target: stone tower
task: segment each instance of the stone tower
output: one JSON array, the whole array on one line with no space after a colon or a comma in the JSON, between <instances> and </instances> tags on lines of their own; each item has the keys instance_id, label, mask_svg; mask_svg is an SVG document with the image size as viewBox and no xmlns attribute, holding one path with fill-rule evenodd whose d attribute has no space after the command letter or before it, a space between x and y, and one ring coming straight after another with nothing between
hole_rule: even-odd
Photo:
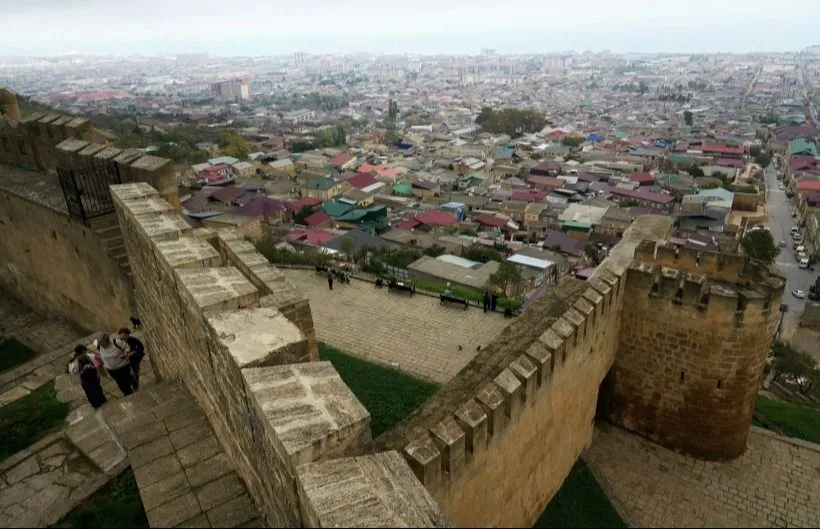
<instances>
[{"instance_id":1,"label":"stone tower","mask_svg":"<svg viewBox=\"0 0 820 529\"><path fill-rule=\"evenodd\" d=\"M785 280L760 263L741 256L698 251L662 242L644 241L635 249L633 262L628 271L618 351L611 375L609 419L664 446L707 459L732 459L744 453L754 406L777 321Z\"/></svg>"},{"instance_id":2,"label":"stone tower","mask_svg":"<svg viewBox=\"0 0 820 529\"><path fill-rule=\"evenodd\" d=\"M21 112L16 97L11 93L4 89L0 89L0 115L3 115L13 121L20 121L21 117Z\"/></svg>"}]
</instances>

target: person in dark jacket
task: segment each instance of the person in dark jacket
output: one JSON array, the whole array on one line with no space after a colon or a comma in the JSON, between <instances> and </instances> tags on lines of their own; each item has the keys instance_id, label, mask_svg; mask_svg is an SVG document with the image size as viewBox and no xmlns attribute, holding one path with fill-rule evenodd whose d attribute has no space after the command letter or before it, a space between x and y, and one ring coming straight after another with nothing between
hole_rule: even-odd
<instances>
[{"instance_id":1,"label":"person in dark jacket","mask_svg":"<svg viewBox=\"0 0 820 529\"><path fill-rule=\"evenodd\" d=\"M144 344L137 338L131 335L131 331L127 327L123 327L118 332L119 338L128 345L128 359L132 369L133 381L134 379L133 387L134 391L138 390L139 385L140 365L145 355L145 351Z\"/></svg>"},{"instance_id":2,"label":"person in dark jacket","mask_svg":"<svg viewBox=\"0 0 820 529\"><path fill-rule=\"evenodd\" d=\"M483 301L483 307L484 313L487 313L490 305L490 294L488 290L484 290Z\"/></svg>"},{"instance_id":3,"label":"person in dark jacket","mask_svg":"<svg viewBox=\"0 0 820 529\"><path fill-rule=\"evenodd\" d=\"M327 278L329 289L332 290L333 288L333 282L334 278L333 273L332 271L328 271Z\"/></svg>"},{"instance_id":4,"label":"person in dark jacket","mask_svg":"<svg viewBox=\"0 0 820 529\"><path fill-rule=\"evenodd\" d=\"M491 296L490 310L495 311L497 306L498 296L498 292L494 291Z\"/></svg>"},{"instance_id":5,"label":"person in dark jacket","mask_svg":"<svg viewBox=\"0 0 820 529\"><path fill-rule=\"evenodd\" d=\"M107 401L100 380L98 369L88 354L87 346L81 345L76 345L74 352L74 360L76 364L77 371L80 377L82 387L91 406L96 409L100 407Z\"/></svg>"}]
</instances>

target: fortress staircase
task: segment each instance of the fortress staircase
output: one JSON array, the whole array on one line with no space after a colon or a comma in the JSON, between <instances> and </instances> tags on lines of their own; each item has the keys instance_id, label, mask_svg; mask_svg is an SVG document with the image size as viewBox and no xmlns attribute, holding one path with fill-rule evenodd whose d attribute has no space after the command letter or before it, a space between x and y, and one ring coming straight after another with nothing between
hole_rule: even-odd
<instances>
[{"instance_id":1,"label":"fortress staircase","mask_svg":"<svg viewBox=\"0 0 820 529\"><path fill-rule=\"evenodd\" d=\"M88 224L92 231L104 246L109 254L115 261L126 276L131 278L131 270L125 245L120 227L115 213L111 213L89 220Z\"/></svg>"},{"instance_id":2,"label":"fortress staircase","mask_svg":"<svg viewBox=\"0 0 820 529\"><path fill-rule=\"evenodd\" d=\"M148 384L129 397L111 399L96 412L87 404L76 409L68 418L67 437L96 465L108 476L115 476L130 466L134 474L150 527L265 527L263 517L250 497L244 484L232 467L204 414L184 387L177 383L161 382Z\"/></svg>"}]
</instances>

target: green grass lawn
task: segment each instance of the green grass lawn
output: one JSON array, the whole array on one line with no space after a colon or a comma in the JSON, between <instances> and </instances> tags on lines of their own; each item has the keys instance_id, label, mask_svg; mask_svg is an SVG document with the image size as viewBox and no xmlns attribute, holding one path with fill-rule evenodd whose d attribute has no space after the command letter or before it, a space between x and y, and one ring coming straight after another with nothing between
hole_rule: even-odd
<instances>
[{"instance_id":1,"label":"green grass lawn","mask_svg":"<svg viewBox=\"0 0 820 529\"><path fill-rule=\"evenodd\" d=\"M758 395L756 406L756 412L772 423L776 424L786 435L814 443L820 443L820 410L806 406L771 399Z\"/></svg>"},{"instance_id":2,"label":"green grass lawn","mask_svg":"<svg viewBox=\"0 0 820 529\"><path fill-rule=\"evenodd\" d=\"M73 510L62 520L53 527L61 528L148 528L149 524L144 509L133 473L130 467L95 494Z\"/></svg>"},{"instance_id":3,"label":"green grass lawn","mask_svg":"<svg viewBox=\"0 0 820 529\"><path fill-rule=\"evenodd\" d=\"M0 460L3 460L34 443L51 433L61 429L69 412L69 404L57 401L53 380L25 396L5 406L0 409Z\"/></svg>"},{"instance_id":4,"label":"green grass lawn","mask_svg":"<svg viewBox=\"0 0 820 529\"><path fill-rule=\"evenodd\" d=\"M579 458L561 487L542 514L532 527L536 528L621 528L628 527L622 520L592 473L583 461Z\"/></svg>"},{"instance_id":5,"label":"green grass lawn","mask_svg":"<svg viewBox=\"0 0 820 529\"><path fill-rule=\"evenodd\" d=\"M331 361L341 377L371 415L372 436L376 437L403 419L437 391L439 385L412 377L397 370L365 361L349 355L324 343L319 343L320 360Z\"/></svg>"},{"instance_id":6,"label":"green grass lawn","mask_svg":"<svg viewBox=\"0 0 820 529\"><path fill-rule=\"evenodd\" d=\"M0 373L22 364L34 358L38 354L14 338L4 339L0 338Z\"/></svg>"}]
</instances>

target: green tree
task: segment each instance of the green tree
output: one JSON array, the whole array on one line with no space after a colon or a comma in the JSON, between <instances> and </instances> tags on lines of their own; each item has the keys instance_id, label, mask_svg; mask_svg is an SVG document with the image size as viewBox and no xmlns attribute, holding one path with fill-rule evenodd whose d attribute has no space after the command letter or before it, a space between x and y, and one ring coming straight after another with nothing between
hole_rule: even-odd
<instances>
[{"instance_id":1,"label":"green tree","mask_svg":"<svg viewBox=\"0 0 820 529\"><path fill-rule=\"evenodd\" d=\"M516 265L508 261L505 261L500 263L498 270L489 277L488 284L499 288L506 294L510 286L515 286L517 287L521 280L521 276L520 271Z\"/></svg>"},{"instance_id":2,"label":"green tree","mask_svg":"<svg viewBox=\"0 0 820 529\"><path fill-rule=\"evenodd\" d=\"M772 346L773 359L772 366L774 374L774 380L780 381L785 379L797 385L801 394L806 395L815 387L820 379L820 368L814 358L810 355L797 349L789 344L778 342Z\"/></svg>"},{"instance_id":3,"label":"green tree","mask_svg":"<svg viewBox=\"0 0 820 529\"><path fill-rule=\"evenodd\" d=\"M484 106L474 122L485 130L492 133L507 134L513 137L517 137L527 133L532 133L540 131L545 126L546 122L544 116L540 112L533 110L525 110L513 108L507 108L496 111L489 107Z\"/></svg>"},{"instance_id":4,"label":"green tree","mask_svg":"<svg viewBox=\"0 0 820 529\"><path fill-rule=\"evenodd\" d=\"M598 266L603 260L604 256L602 251L594 244L587 244L584 249L585 256L589 259L594 266Z\"/></svg>"},{"instance_id":5,"label":"green tree","mask_svg":"<svg viewBox=\"0 0 820 529\"><path fill-rule=\"evenodd\" d=\"M584 138L579 136L564 136L561 141L563 145L571 147L578 147L584 142Z\"/></svg>"},{"instance_id":6,"label":"green tree","mask_svg":"<svg viewBox=\"0 0 820 529\"><path fill-rule=\"evenodd\" d=\"M691 127L693 124L693 115L691 111L686 110L683 114L685 124Z\"/></svg>"},{"instance_id":7,"label":"green tree","mask_svg":"<svg viewBox=\"0 0 820 529\"><path fill-rule=\"evenodd\" d=\"M303 206L299 211L294 214L293 219L294 224L302 224L305 218L309 216L313 213L313 208L310 206Z\"/></svg>"},{"instance_id":8,"label":"green tree","mask_svg":"<svg viewBox=\"0 0 820 529\"><path fill-rule=\"evenodd\" d=\"M502 256L497 250L478 246L473 246L464 251L462 255L465 259L483 263L486 263L490 261L495 261L502 262L503 260Z\"/></svg>"},{"instance_id":9,"label":"green tree","mask_svg":"<svg viewBox=\"0 0 820 529\"><path fill-rule=\"evenodd\" d=\"M741 241L741 245L746 255L759 260L767 264L771 264L779 253L779 249L769 231L760 229L748 232Z\"/></svg>"},{"instance_id":10,"label":"green tree","mask_svg":"<svg viewBox=\"0 0 820 529\"><path fill-rule=\"evenodd\" d=\"M688 172L691 176L696 177L701 177L705 176L703 171L700 167L696 166L693 166L689 168Z\"/></svg>"},{"instance_id":11,"label":"green tree","mask_svg":"<svg viewBox=\"0 0 820 529\"><path fill-rule=\"evenodd\" d=\"M341 250L349 261L351 258L353 249L355 245L353 240L347 237L343 237L341 241Z\"/></svg>"},{"instance_id":12,"label":"green tree","mask_svg":"<svg viewBox=\"0 0 820 529\"><path fill-rule=\"evenodd\" d=\"M220 144L223 154L240 159L246 159L251 152L251 148L243 137L233 133L226 133Z\"/></svg>"},{"instance_id":13,"label":"green tree","mask_svg":"<svg viewBox=\"0 0 820 529\"><path fill-rule=\"evenodd\" d=\"M432 257L438 257L446 253L446 248L438 244L434 244L428 248L424 250L423 254Z\"/></svg>"}]
</instances>

